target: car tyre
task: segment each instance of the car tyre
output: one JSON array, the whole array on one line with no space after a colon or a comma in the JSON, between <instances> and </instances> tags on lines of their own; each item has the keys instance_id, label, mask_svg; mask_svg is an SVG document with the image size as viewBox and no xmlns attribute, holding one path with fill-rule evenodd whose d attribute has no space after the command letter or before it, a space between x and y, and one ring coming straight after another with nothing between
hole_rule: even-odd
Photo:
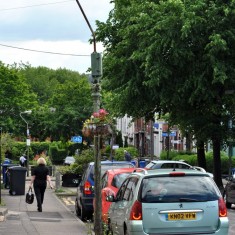
<instances>
[{"instance_id":1,"label":"car tyre","mask_svg":"<svg viewBox=\"0 0 235 235\"><path fill-rule=\"evenodd\" d=\"M112 232L110 221L108 221L107 228L106 235L113 235L113 230Z\"/></svg>"},{"instance_id":2,"label":"car tyre","mask_svg":"<svg viewBox=\"0 0 235 235\"><path fill-rule=\"evenodd\" d=\"M77 198L75 200L75 207L76 215L79 216L81 215L81 209L79 208Z\"/></svg>"},{"instance_id":3,"label":"car tyre","mask_svg":"<svg viewBox=\"0 0 235 235\"><path fill-rule=\"evenodd\" d=\"M130 234L125 224L124 229L124 235L130 235Z\"/></svg>"},{"instance_id":4,"label":"car tyre","mask_svg":"<svg viewBox=\"0 0 235 235\"><path fill-rule=\"evenodd\" d=\"M88 213L86 212L84 207L82 203L81 206L81 215L80 213L81 219L82 221L86 221L88 218Z\"/></svg>"},{"instance_id":5,"label":"car tyre","mask_svg":"<svg viewBox=\"0 0 235 235\"><path fill-rule=\"evenodd\" d=\"M226 201L226 207L229 209L231 209L231 206L232 204Z\"/></svg>"},{"instance_id":6,"label":"car tyre","mask_svg":"<svg viewBox=\"0 0 235 235\"><path fill-rule=\"evenodd\" d=\"M231 207L232 203L231 203L226 200L226 194L225 192L223 196L226 206L227 209L231 209Z\"/></svg>"}]
</instances>

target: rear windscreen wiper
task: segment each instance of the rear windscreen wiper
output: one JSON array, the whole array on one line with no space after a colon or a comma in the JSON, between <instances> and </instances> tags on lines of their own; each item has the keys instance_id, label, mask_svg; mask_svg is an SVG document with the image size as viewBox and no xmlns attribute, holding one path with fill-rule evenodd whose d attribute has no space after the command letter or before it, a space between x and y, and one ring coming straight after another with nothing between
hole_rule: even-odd
<instances>
[{"instance_id":1,"label":"rear windscreen wiper","mask_svg":"<svg viewBox=\"0 0 235 235\"><path fill-rule=\"evenodd\" d=\"M199 200L191 198L179 198L179 201L182 202L198 202Z\"/></svg>"}]
</instances>

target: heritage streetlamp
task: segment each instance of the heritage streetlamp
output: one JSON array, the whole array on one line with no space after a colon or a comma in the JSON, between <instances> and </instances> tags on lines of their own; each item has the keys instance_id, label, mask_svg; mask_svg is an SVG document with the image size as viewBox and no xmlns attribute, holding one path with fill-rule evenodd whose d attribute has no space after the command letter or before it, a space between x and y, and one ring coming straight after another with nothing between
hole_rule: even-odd
<instances>
[{"instance_id":1,"label":"heritage streetlamp","mask_svg":"<svg viewBox=\"0 0 235 235\"><path fill-rule=\"evenodd\" d=\"M93 53L91 55L92 86L93 108L94 112L98 112L100 108L100 86L99 82L100 78L102 75L102 62L101 53L97 53L96 50L96 40L95 33L92 28L85 14L81 5L78 0L76 0L76 1L91 32L92 33L94 49ZM100 154L101 156L100 145L101 137L98 133L94 137L94 153L95 157L94 162L95 186L94 191L96 199L95 201L95 205L94 224L94 230L96 235L102 235L102 231L101 208L101 173Z\"/></svg>"},{"instance_id":2,"label":"heritage streetlamp","mask_svg":"<svg viewBox=\"0 0 235 235\"><path fill-rule=\"evenodd\" d=\"M27 127L27 133L26 131L27 137L26 135L27 139L26 137L27 154L27 160L26 164L27 172L27 176L29 176L29 151L30 141L30 137L28 123L23 117L22 114L31 114L32 112L32 110L26 110L28 111L20 112L20 116L25 123L26 123Z\"/></svg>"},{"instance_id":3,"label":"heritage streetlamp","mask_svg":"<svg viewBox=\"0 0 235 235\"><path fill-rule=\"evenodd\" d=\"M2 173L1 167L2 165L2 127L0 127L0 206L2 202L1 195L2 181L1 183Z\"/></svg>"}]
</instances>

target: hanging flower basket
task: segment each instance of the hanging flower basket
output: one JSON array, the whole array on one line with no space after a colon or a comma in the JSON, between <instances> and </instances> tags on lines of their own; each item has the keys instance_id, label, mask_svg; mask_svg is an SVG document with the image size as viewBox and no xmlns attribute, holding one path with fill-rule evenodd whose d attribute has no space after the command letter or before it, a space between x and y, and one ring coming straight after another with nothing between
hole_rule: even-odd
<instances>
[{"instance_id":1,"label":"hanging flower basket","mask_svg":"<svg viewBox=\"0 0 235 235\"><path fill-rule=\"evenodd\" d=\"M110 132L112 132L109 124L95 123L89 123L89 125L85 127L84 126L82 132L85 137L93 137L97 135L106 136L110 134L112 133Z\"/></svg>"},{"instance_id":2,"label":"hanging flower basket","mask_svg":"<svg viewBox=\"0 0 235 235\"><path fill-rule=\"evenodd\" d=\"M83 136L88 137L93 137L97 135L106 136L112 133L111 127L110 126L112 122L112 120L109 116L109 114L106 110L102 109L101 108L98 112L94 112L90 119L87 119L84 124L83 127L83 131L82 129Z\"/></svg>"}]
</instances>

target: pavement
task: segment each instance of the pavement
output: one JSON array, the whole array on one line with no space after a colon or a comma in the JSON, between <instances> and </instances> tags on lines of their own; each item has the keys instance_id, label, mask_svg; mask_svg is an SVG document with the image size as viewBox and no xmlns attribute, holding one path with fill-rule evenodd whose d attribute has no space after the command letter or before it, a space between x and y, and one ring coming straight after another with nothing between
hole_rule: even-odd
<instances>
[{"instance_id":1,"label":"pavement","mask_svg":"<svg viewBox=\"0 0 235 235\"><path fill-rule=\"evenodd\" d=\"M70 188L60 187L61 190L49 189L49 185L45 193L44 202L42 212L37 212L37 208L36 197L33 204L27 204L25 201L25 195L10 195L9 193L9 189L1 189L1 198L4 205L0 207L0 235L44 235L60 235L64 234L69 235L85 235L94 234L93 230L91 225L83 223L75 214L71 212L65 204L60 200L60 196L67 196L75 194L76 188ZM26 177L25 184L25 194L28 190L29 187L30 177ZM52 182L55 186L55 180L52 176ZM55 193L59 191L61 193Z\"/></svg>"}]
</instances>

